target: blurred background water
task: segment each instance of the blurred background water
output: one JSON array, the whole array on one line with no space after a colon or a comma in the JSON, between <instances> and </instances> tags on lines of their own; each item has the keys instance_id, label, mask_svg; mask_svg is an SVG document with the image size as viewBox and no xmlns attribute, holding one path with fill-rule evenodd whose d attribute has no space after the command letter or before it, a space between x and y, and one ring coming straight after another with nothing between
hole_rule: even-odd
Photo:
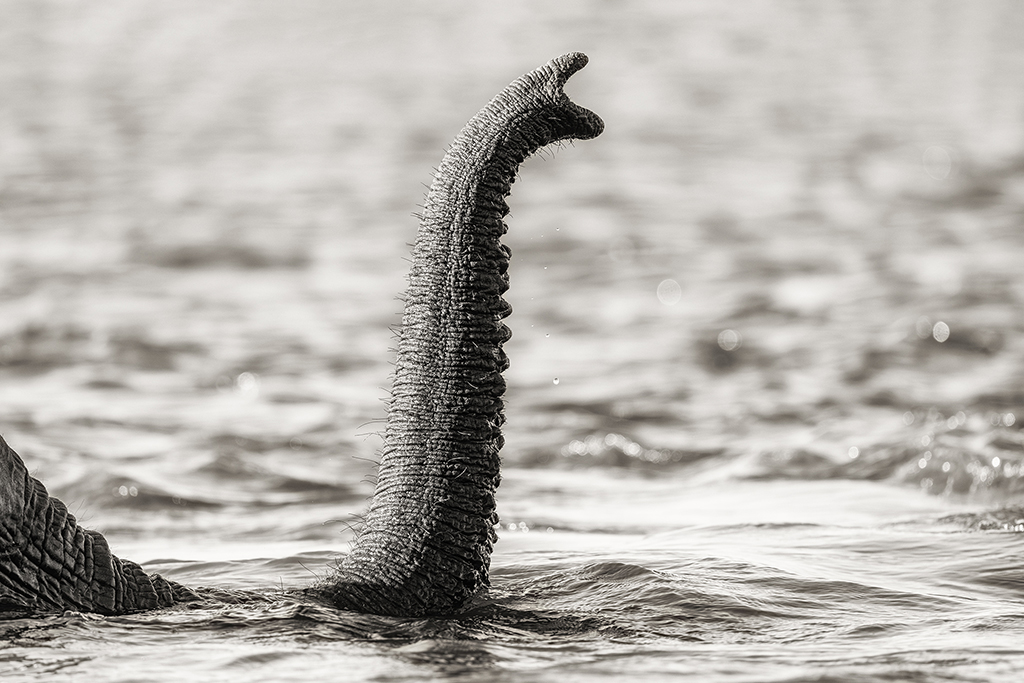
<instances>
[{"instance_id":1,"label":"blurred background water","mask_svg":"<svg viewBox=\"0 0 1024 683\"><path fill-rule=\"evenodd\" d=\"M6 680L402 680L586 680L628 675L642 680L1018 680L1024 665L1024 506L1024 46L1024 6L1009 1L817 3L584 0L560 2L202 2L1 0L0 33L0 433L87 527L103 531L116 552L188 585L221 587L226 602L116 618L74 614L0 622L0 671ZM511 79L570 49L588 53L592 63L568 84L570 96L606 119L603 137L530 159L513 191L507 243L513 250L505 463L492 591L459 620L400 620L347 614L305 604L279 589L307 585L344 551L369 495L409 248L431 171L462 124ZM261 590L263 600L232 598L237 590Z\"/></svg>"}]
</instances>

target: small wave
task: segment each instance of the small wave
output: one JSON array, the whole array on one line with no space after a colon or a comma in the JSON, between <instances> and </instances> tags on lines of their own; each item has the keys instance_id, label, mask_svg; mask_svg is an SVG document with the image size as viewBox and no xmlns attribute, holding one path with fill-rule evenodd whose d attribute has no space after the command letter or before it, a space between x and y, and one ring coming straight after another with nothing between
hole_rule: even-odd
<instances>
[{"instance_id":1,"label":"small wave","mask_svg":"<svg viewBox=\"0 0 1024 683\"><path fill-rule=\"evenodd\" d=\"M96 362L108 362L119 366L142 370L165 371L175 369L179 355L203 355L206 347L194 342L166 342L153 340L141 329L129 327L120 328L113 331L101 331L72 323L46 321L29 323L0 337L0 366L25 372L43 372L56 368ZM86 383L94 388L124 388L124 384L115 380L99 379Z\"/></svg>"},{"instance_id":2,"label":"small wave","mask_svg":"<svg viewBox=\"0 0 1024 683\"><path fill-rule=\"evenodd\" d=\"M127 508L139 510L169 510L185 508L195 510L212 510L224 507L223 501L186 494L149 481L143 482L135 478L112 474L87 474L70 485L61 488L57 493L59 498L66 500L88 500L92 503L106 508Z\"/></svg>"},{"instance_id":3,"label":"small wave","mask_svg":"<svg viewBox=\"0 0 1024 683\"><path fill-rule=\"evenodd\" d=\"M545 466L556 465L572 467L620 468L642 470L659 470L672 466L683 467L725 454L725 448L690 449L668 449L648 448L626 435L613 433L593 434L569 442L558 451L557 456L545 451L532 454L522 464L529 466Z\"/></svg>"},{"instance_id":4,"label":"small wave","mask_svg":"<svg viewBox=\"0 0 1024 683\"><path fill-rule=\"evenodd\" d=\"M583 626L598 631L618 629L624 637L660 637L678 640L770 641L817 629L839 630L852 624L867 628L881 628L906 618L909 613L940 609L947 601L943 598L845 580L799 576L768 566L719 558L676 557L666 561L640 563L610 560L548 567L510 568L497 572L489 596L500 608L491 618L511 617L518 611L578 618L571 628Z\"/></svg>"},{"instance_id":5,"label":"small wave","mask_svg":"<svg viewBox=\"0 0 1024 683\"><path fill-rule=\"evenodd\" d=\"M977 531L1002 531L1024 533L1024 506L1008 506L998 509L981 512L961 513L942 517L939 522L961 526L967 529Z\"/></svg>"},{"instance_id":6,"label":"small wave","mask_svg":"<svg viewBox=\"0 0 1024 683\"><path fill-rule=\"evenodd\" d=\"M807 448L787 448L762 451L755 460L752 471L744 476L753 479L840 479L882 481L887 480L916 486L931 494L972 496L987 499L1006 499L1024 492L1024 438L1012 413L988 412L970 415L961 410L947 417L933 410L923 433L910 439L876 443L850 449L844 458ZM906 412L905 421L914 422L913 413Z\"/></svg>"},{"instance_id":7,"label":"small wave","mask_svg":"<svg viewBox=\"0 0 1024 683\"><path fill-rule=\"evenodd\" d=\"M279 463L275 458L263 458L259 463L235 451L252 449L255 453L279 451L293 452L294 440L275 442L236 438L224 443L211 461L196 469L193 474L216 483L229 481L234 492L247 491L248 504L268 506L294 503L313 504L348 502L362 499L363 494L349 486L338 482L320 481L296 474L288 474L278 471L278 467L295 471L294 462Z\"/></svg>"},{"instance_id":8,"label":"small wave","mask_svg":"<svg viewBox=\"0 0 1024 683\"><path fill-rule=\"evenodd\" d=\"M31 322L0 337L0 367L30 372L41 372L57 367L72 365L82 361L87 352L91 336L90 331L78 325L35 322Z\"/></svg>"},{"instance_id":9,"label":"small wave","mask_svg":"<svg viewBox=\"0 0 1024 683\"><path fill-rule=\"evenodd\" d=\"M131 250L128 260L173 269L230 268L248 270L277 268L300 269L307 267L310 261L308 254L298 249L283 249L240 244L225 240L206 243L180 244L137 243Z\"/></svg>"}]
</instances>

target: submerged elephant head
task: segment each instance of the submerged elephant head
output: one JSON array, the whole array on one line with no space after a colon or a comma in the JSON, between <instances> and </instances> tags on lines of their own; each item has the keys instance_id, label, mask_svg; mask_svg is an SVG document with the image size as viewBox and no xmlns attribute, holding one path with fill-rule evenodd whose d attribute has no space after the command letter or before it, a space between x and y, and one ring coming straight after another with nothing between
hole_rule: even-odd
<instances>
[{"instance_id":1,"label":"submerged elephant head","mask_svg":"<svg viewBox=\"0 0 1024 683\"><path fill-rule=\"evenodd\" d=\"M496 519L494 495L498 484L504 385L502 373L509 365L501 346L512 334L501 321L512 311L501 295L507 290L509 249L500 243L509 209L505 202L521 162L545 145L569 139L592 139L603 131L600 117L572 103L562 90L567 79L588 63L586 55L570 52L519 78L495 97L459 133L441 163L427 197L414 251L400 334L393 387L376 489L365 525L333 577L310 590L341 608L385 614L413 616L451 614L487 583ZM81 529L60 501L48 497L41 483L29 476L18 455L0 439L0 608L38 610L73 609L111 614L163 606L195 596L189 591L111 555L101 534Z\"/></svg>"}]
</instances>

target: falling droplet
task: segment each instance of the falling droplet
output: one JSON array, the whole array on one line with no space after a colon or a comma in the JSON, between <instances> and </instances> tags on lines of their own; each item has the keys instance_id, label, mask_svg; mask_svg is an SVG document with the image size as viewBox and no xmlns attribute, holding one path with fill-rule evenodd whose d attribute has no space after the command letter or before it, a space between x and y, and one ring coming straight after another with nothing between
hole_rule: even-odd
<instances>
[{"instance_id":1,"label":"falling droplet","mask_svg":"<svg viewBox=\"0 0 1024 683\"><path fill-rule=\"evenodd\" d=\"M925 150L922 158L922 162L925 172L934 179L939 180L947 179L950 175L953 169L953 159L949 150L939 146L930 146Z\"/></svg>"},{"instance_id":2,"label":"falling droplet","mask_svg":"<svg viewBox=\"0 0 1024 683\"><path fill-rule=\"evenodd\" d=\"M740 334L734 330L730 329L723 330L718 336L717 341L720 348L726 351L733 351L739 348L742 343L742 338Z\"/></svg>"},{"instance_id":3,"label":"falling droplet","mask_svg":"<svg viewBox=\"0 0 1024 683\"><path fill-rule=\"evenodd\" d=\"M659 301L666 306L670 306L674 305L680 301L682 293L680 285L674 279L664 279L658 286L656 291Z\"/></svg>"},{"instance_id":4,"label":"falling droplet","mask_svg":"<svg viewBox=\"0 0 1024 683\"><path fill-rule=\"evenodd\" d=\"M556 385L560 384L559 383L559 378L557 377L556 376L553 380L553 384Z\"/></svg>"}]
</instances>

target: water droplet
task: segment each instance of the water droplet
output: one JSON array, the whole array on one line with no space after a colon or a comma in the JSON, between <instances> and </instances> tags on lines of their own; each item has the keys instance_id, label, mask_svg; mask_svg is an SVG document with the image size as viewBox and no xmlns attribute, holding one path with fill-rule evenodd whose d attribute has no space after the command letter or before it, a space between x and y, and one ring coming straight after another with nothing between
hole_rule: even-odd
<instances>
[{"instance_id":1,"label":"water droplet","mask_svg":"<svg viewBox=\"0 0 1024 683\"><path fill-rule=\"evenodd\" d=\"M123 497L127 497L128 495L128 487L123 485L121 485L117 490L118 494Z\"/></svg>"},{"instance_id":2,"label":"water droplet","mask_svg":"<svg viewBox=\"0 0 1024 683\"><path fill-rule=\"evenodd\" d=\"M922 165L927 175L936 180L943 180L949 177L953 168L953 158L949 151L945 148L938 146L930 146L924 152L922 159Z\"/></svg>"},{"instance_id":3,"label":"water droplet","mask_svg":"<svg viewBox=\"0 0 1024 683\"><path fill-rule=\"evenodd\" d=\"M908 426L912 424L915 419L913 413L910 411L906 411L903 415L903 423Z\"/></svg>"},{"instance_id":4,"label":"water droplet","mask_svg":"<svg viewBox=\"0 0 1024 683\"><path fill-rule=\"evenodd\" d=\"M550 333L545 333L545 338L550 338Z\"/></svg>"},{"instance_id":5,"label":"water droplet","mask_svg":"<svg viewBox=\"0 0 1024 683\"><path fill-rule=\"evenodd\" d=\"M922 458L918 460L918 467L921 469L925 469L927 466L927 460L923 458Z\"/></svg>"},{"instance_id":6,"label":"water droplet","mask_svg":"<svg viewBox=\"0 0 1024 683\"><path fill-rule=\"evenodd\" d=\"M1015 415L1012 413L1007 413L1002 417L1003 424L1007 426L1011 426L1015 424Z\"/></svg>"},{"instance_id":7,"label":"water droplet","mask_svg":"<svg viewBox=\"0 0 1024 683\"><path fill-rule=\"evenodd\" d=\"M660 302L666 306L670 306L674 305L680 301L682 293L680 285L674 279L665 279L658 284L657 291L657 296Z\"/></svg>"},{"instance_id":8,"label":"water droplet","mask_svg":"<svg viewBox=\"0 0 1024 683\"><path fill-rule=\"evenodd\" d=\"M851 446L848 451L848 457L852 460L859 458L859 448L855 446Z\"/></svg>"},{"instance_id":9,"label":"water droplet","mask_svg":"<svg viewBox=\"0 0 1024 683\"><path fill-rule=\"evenodd\" d=\"M560 378L557 377L553 378L553 383L554 385L558 385L560 380L558 379Z\"/></svg>"},{"instance_id":10,"label":"water droplet","mask_svg":"<svg viewBox=\"0 0 1024 683\"><path fill-rule=\"evenodd\" d=\"M1001 460L998 456L994 456L991 461L991 464L993 468L997 468L1001 465Z\"/></svg>"},{"instance_id":11,"label":"water droplet","mask_svg":"<svg viewBox=\"0 0 1024 683\"><path fill-rule=\"evenodd\" d=\"M932 323L927 316L920 316L915 324L915 331L919 338L926 339L932 332Z\"/></svg>"},{"instance_id":12,"label":"water droplet","mask_svg":"<svg viewBox=\"0 0 1024 683\"><path fill-rule=\"evenodd\" d=\"M259 390L259 376L251 372L242 372L237 377L235 383L239 392L246 395L254 396L258 394Z\"/></svg>"},{"instance_id":13,"label":"water droplet","mask_svg":"<svg viewBox=\"0 0 1024 683\"><path fill-rule=\"evenodd\" d=\"M730 329L726 329L719 333L717 340L719 347L726 351L732 351L738 348L742 345L742 337L737 331Z\"/></svg>"},{"instance_id":14,"label":"water droplet","mask_svg":"<svg viewBox=\"0 0 1024 683\"><path fill-rule=\"evenodd\" d=\"M137 497L138 495L138 489L134 486L132 486L128 488L128 494L132 497Z\"/></svg>"},{"instance_id":15,"label":"water droplet","mask_svg":"<svg viewBox=\"0 0 1024 683\"><path fill-rule=\"evenodd\" d=\"M951 467L951 463L947 461L943 463L941 468L944 473L948 473L950 471Z\"/></svg>"},{"instance_id":16,"label":"water droplet","mask_svg":"<svg viewBox=\"0 0 1024 683\"><path fill-rule=\"evenodd\" d=\"M935 340L941 343L947 341L950 335L950 327L944 322L940 321L935 323L932 329L932 335Z\"/></svg>"}]
</instances>

